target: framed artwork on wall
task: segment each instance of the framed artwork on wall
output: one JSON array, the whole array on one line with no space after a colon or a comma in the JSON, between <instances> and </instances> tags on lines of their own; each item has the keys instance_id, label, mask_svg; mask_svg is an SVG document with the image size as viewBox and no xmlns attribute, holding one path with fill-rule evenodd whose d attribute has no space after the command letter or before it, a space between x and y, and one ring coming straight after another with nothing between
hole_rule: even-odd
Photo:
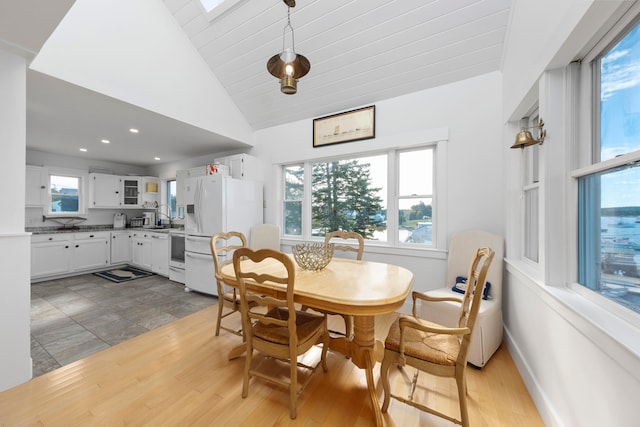
<instances>
[{"instance_id":1,"label":"framed artwork on wall","mask_svg":"<svg viewBox=\"0 0 640 427\"><path fill-rule=\"evenodd\" d=\"M362 140L375 138L375 105L319 118L313 120L313 146L318 147L333 144Z\"/></svg>"}]
</instances>

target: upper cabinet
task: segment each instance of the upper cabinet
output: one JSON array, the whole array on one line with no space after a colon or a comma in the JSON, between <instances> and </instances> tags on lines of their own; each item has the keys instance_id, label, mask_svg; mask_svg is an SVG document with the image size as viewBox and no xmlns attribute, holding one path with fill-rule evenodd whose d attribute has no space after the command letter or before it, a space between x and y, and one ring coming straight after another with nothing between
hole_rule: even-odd
<instances>
[{"instance_id":1,"label":"upper cabinet","mask_svg":"<svg viewBox=\"0 0 640 427\"><path fill-rule=\"evenodd\" d=\"M122 207L123 201L123 197L121 185L121 180L120 176L114 175L93 173L88 175L90 180L89 186L90 190L89 208L105 208Z\"/></svg>"},{"instance_id":2,"label":"upper cabinet","mask_svg":"<svg viewBox=\"0 0 640 427\"><path fill-rule=\"evenodd\" d=\"M141 189L141 179L136 177L123 177L119 178L122 186L122 206L127 207L139 207L141 203L140 199Z\"/></svg>"},{"instance_id":3,"label":"upper cabinet","mask_svg":"<svg viewBox=\"0 0 640 427\"><path fill-rule=\"evenodd\" d=\"M233 178L259 181L263 181L262 168L262 164L258 158L247 154L239 154L215 159L214 163L219 163L228 167L230 174Z\"/></svg>"},{"instance_id":4,"label":"upper cabinet","mask_svg":"<svg viewBox=\"0 0 640 427\"><path fill-rule=\"evenodd\" d=\"M157 177L145 177L123 176L95 173L89 174L89 208L153 208L157 207L159 186Z\"/></svg>"},{"instance_id":5,"label":"upper cabinet","mask_svg":"<svg viewBox=\"0 0 640 427\"><path fill-rule=\"evenodd\" d=\"M26 165L26 182L25 187L26 191L25 198L25 206L30 207L36 206L39 207L46 205L47 189L48 179L47 174L47 170L45 167Z\"/></svg>"}]
</instances>

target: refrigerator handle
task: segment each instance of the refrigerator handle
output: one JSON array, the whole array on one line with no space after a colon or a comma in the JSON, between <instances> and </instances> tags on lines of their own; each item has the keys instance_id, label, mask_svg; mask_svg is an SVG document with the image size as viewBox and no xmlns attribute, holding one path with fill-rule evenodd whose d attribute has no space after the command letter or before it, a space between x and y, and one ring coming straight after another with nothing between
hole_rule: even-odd
<instances>
[{"instance_id":1,"label":"refrigerator handle","mask_svg":"<svg viewBox=\"0 0 640 427\"><path fill-rule=\"evenodd\" d=\"M204 232L203 204L204 198L204 182L201 178L199 181L199 186L200 192L199 190L198 215L198 230L200 233Z\"/></svg>"},{"instance_id":2,"label":"refrigerator handle","mask_svg":"<svg viewBox=\"0 0 640 427\"><path fill-rule=\"evenodd\" d=\"M201 232L200 217L200 207L201 199L200 201L201 181L197 178L194 184L195 189L194 190L194 216L196 228L196 232L199 233Z\"/></svg>"}]
</instances>

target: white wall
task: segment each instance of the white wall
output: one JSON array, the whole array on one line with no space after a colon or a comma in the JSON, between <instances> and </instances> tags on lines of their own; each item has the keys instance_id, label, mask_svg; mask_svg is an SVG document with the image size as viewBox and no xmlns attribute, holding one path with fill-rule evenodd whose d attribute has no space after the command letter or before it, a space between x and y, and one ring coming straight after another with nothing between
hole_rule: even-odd
<instances>
[{"instance_id":1,"label":"white wall","mask_svg":"<svg viewBox=\"0 0 640 427\"><path fill-rule=\"evenodd\" d=\"M3 184L4 203L0 225L0 271L4 272L0 286L0 392L30 379L32 375L30 349L30 235L24 232L24 216L25 188L24 184L25 168L26 114L26 58L8 52L0 48L0 119L0 146L2 150L2 167L0 167L0 180Z\"/></svg>"},{"instance_id":2,"label":"white wall","mask_svg":"<svg viewBox=\"0 0 640 427\"><path fill-rule=\"evenodd\" d=\"M640 393L640 348L637 344L640 331L618 320L615 334L608 333L602 326L616 323L613 316L563 286L574 273L569 269L576 264L567 259L562 273L558 259L544 259L554 255L554 245L563 246L571 210L556 199L566 185L566 178L558 164L565 162L561 155L569 145L566 129L572 127L566 106L558 104L564 96L550 93L564 90L558 82L567 77L561 71L545 72L568 64L585 53L600 35L623 1L575 1L559 2L548 0L538 2L515 0L503 77L504 119L517 120L539 97L541 115L547 123L548 138L541 149L544 175L541 205L545 208L545 200L558 202L554 208L546 206L545 213L560 210L561 214L542 218L542 265L547 262L547 269L535 269L517 259L519 243L519 154L514 150L505 157L506 180L503 189L507 204L507 240L508 258L503 294L503 304L506 338L511 353L546 424L550 426L629 426L638 424L637 397ZM515 134L513 122L505 125L504 147L511 142ZM565 222L558 228L558 218Z\"/></svg>"},{"instance_id":3,"label":"white wall","mask_svg":"<svg viewBox=\"0 0 640 427\"><path fill-rule=\"evenodd\" d=\"M249 125L220 83L190 42L162 1L155 0L93 0L76 2L40 51L30 68L89 89L230 138L250 144L252 135Z\"/></svg>"},{"instance_id":4,"label":"white wall","mask_svg":"<svg viewBox=\"0 0 640 427\"><path fill-rule=\"evenodd\" d=\"M265 195L266 201L265 222L274 222L279 204L274 195L274 164L349 154L355 154L392 147L401 147L423 143L448 134L446 174L446 194L440 195L440 201L446 203L447 219L446 240L457 231L476 228L503 235L505 218L502 184L504 178L501 166L506 149L501 140L501 76L498 72L376 103L376 139L314 148L312 144L312 118L258 131L255 135L255 144L250 154L265 160ZM427 252L417 255L413 252L374 250L366 250L365 259L389 262L409 268L416 276L414 290L435 289L444 285L446 253Z\"/></svg>"}]
</instances>

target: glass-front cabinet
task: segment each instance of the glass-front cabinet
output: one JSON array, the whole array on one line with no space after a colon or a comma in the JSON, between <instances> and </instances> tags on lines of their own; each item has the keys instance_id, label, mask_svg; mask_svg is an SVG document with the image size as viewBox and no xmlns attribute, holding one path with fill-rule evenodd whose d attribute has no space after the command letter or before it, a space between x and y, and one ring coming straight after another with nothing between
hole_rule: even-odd
<instances>
[{"instance_id":1,"label":"glass-front cabinet","mask_svg":"<svg viewBox=\"0 0 640 427\"><path fill-rule=\"evenodd\" d=\"M140 187L141 181L137 178L122 178L123 188L123 206L140 206Z\"/></svg>"}]
</instances>

